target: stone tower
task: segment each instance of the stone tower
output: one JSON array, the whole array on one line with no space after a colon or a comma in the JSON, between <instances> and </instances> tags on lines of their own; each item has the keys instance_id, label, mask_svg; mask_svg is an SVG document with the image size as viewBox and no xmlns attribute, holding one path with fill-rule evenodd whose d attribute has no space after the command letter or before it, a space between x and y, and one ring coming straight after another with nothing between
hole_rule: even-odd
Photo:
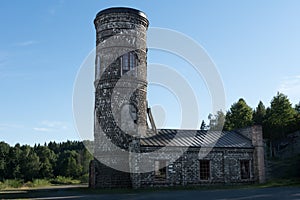
<instances>
[{"instance_id":1,"label":"stone tower","mask_svg":"<svg viewBox=\"0 0 300 200\"><path fill-rule=\"evenodd\" d=\"M94 129L95 147L94 151L96 160L91 164L91 174L90 181L91 187L100 187L104 188L115 187L132 187L130 172L130 168L128 152L138 150L132 148L132 143L136 143L138 139L146 134L147 126L147 103L146 99L147 87L147 60L146 33L148 26L148 21L146 15L137 9L117 7L119 8L110 8L100 11L97 15L94 21L96 32L96 50L95 73L95 120Z\"/></svg>"}]
</instances>

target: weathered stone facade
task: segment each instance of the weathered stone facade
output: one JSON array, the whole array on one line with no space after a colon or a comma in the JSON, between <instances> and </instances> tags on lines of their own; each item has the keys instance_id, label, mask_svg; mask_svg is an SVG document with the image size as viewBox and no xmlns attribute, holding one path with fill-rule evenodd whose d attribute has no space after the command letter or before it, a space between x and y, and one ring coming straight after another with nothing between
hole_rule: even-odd
<instances>
[{"instance_id":1,"label":"weathered stone facade","mask_svg":"<svg viewBox=\"0 0 300 200\"><path fill-rule=\"evenodd\" d=\"M262 131L262 127L260 126L252 126L254 127L250 127L238 130L239 133L245 136L249 139L251 139L253 147L254 147L253 156L254 175L255 175L257 181L261 183L265 182L266 178L265 171L265 158L263 136Z\"/></svg>"},{"instance_id":2,"label":"weathered stone facade","mask_svg":"<svg viewBox=\"0 0 300 200\"><path fill-rule=\"evenodd\" d=\"M147 70L146 55L146 31L148 27L148 21L144 14L137 10L126 8L115 8L104 10L98 13L94 21L96 32L96 43L97 47L96 56L95 89L96 87L95 102L95 146L94 150L96 159L91 166L95 167L94 171L95 177L91 185L97 187L132 187L130 173L123 172L120 170L130 171L129 166L129 156L123 151L128 151L135 135L145 135L146 129L146 113L147 103L146 99L147 85L146 74ZM114 166L114 169L109 167L96 160L100 160L106 163ZM128 115L128 110L134 110L132 116ZM136 66L130 66L133 62ZM130 121L134 121L134 123L129 124ZM133 116L136 119L132 120Z\"/></svg>"},{"instance_id":3,"label":"weathered stone facade","mask_svg":"<svg viewBox=\"0 0 300 200\"><path fill-rule=\"evenodd\" d=\"M235 149L215 148L204 158L200 159L206 160L210 162L210 175L209 179L205 180L201 180L200 175L199 149L191 149L183 154L180 158L173 163L167 165L166 176L165 180L155 180L155 171L149 173L145 173L141 174L141 180L140 187L158 186L195 185L227 184L248 183L256 182L255 178L253 166L253 149ZM250 175L248 179L241 179L240 168L240 161L241 159L250 161ZM158 155L154 157L150 157L148 161L153 164L153 170L154 168L154 160L170 160L174 152L170 152L169 154L165 155ZM181 149L174 148L174 151L177 151Z\"/></svg>"},{"instance_id":4,"label":"weathered stone facade","mask_svg":"<svg viewBox=\"0 0 300 200\"><path fill-rule=\"evenodd\" d=\"M98 12L94 22L96 30L96 43L97 47L95 69L95 124L94 128L95 148L95 160L90 163L90 187L96 188L132 187L134 188L162 186L222 184L230 184L260 182L264 182L264 156L261 127L256 126L234 132L222 132L221 137L213 149L209 144L203 143L203 139L211 133L196 131L196 140L190 136L188 131L181 131L182 137L180 137L178 144L171 145L162 153L158 150L164 147L164 142L169 141L170 137L180 131L174 130L149 130L147 122L147 58L146 33L148 26L148 21L146 15L140 11L129 8L111 8ZM144 173L142 164L152 169ZM204 156L200 155L207 150L208 154ZM146 158L140 154L148 154ZM215 132L211 134L219 135ZM142 138L147 136L150 138Z\"/></svg>"},{"instance_id":5,"label":"weathered stone facade","mask_svg":"<svg viewBox=\"0 0 300 200\"><path fill-rule=\"evenodd\" d=\"M262 145L262 130L260 126L254 126L231 132L222 132L218 141L212 149L210 144L204 144L202 139L200 142L198 138L204 137L208 134L217 136L216 132L210 133L206 131L196 131L201 137L194 136L195 138L190 137L189 131L183 130L176 133L181 135L179 142L161 153L155 153L157 149L162 148L159 144L163 140L171 141L166 138L163 130L159 130L158 136L147 139L142 139L140 148L142 153L151 152L155 152L142 161L145 165L152 165L153 171L146 173L141 173L139 179L131 179L140 187L145 187L187 185L200 185L223 184L263 183L265 179L264 153ZM166 173L164 179L156 180L155 169L155 161L166 161ZM204 160L208 162L209 168L208 175L205 179L201 179L201 169L200 162ZM179 155L182 155L177 159L175 157ZM164 135L161 138L159 135ZM190 139L194 141L189 142ZM242 169L245 167L249 169ZM173 162L169 161L176 160Z\"/></svg>"}]
</instances>

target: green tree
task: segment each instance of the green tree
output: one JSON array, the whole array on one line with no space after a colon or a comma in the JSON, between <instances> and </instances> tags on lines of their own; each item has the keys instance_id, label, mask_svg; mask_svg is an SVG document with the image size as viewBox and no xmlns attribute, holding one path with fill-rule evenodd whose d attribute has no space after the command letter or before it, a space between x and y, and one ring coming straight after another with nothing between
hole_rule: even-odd
<instances>
[{"instance_id":1,"label":"green tree","mask_svg":"<svg viewBox=\"0 0 300 200\"><path fill-rule=\"evenodd\" d=\"M9 154L10 146L6 143L4 142L0 142L0 179L2 182L5 177L7 173L7 163L9 159Z\"/></svg>"},{"instance_id":2,"label":"green tree","mask_svg":"<svg viewBox=\"0 0 300 200\"><path fill-rule=\"evenodd\" d=\"M266 113L266 109L263 103L262 102L261 100L258 105L254 111L253 114L253 120L254 124L259 125L263 125L264 119L265 121Z\"/></svg>"},{"instance_id":3,"label":"green tree","mask_svg":"<svg viewBox=\"0 0 300 200\"><path fill-rule=\"evenodd\" d=\"M35 178L49 178L60 175L63 176L67 176L75 178L86 178L89 170L89 164L93 157L91 153L84 146L83 142L73 141L69 141L61 143L50 142L47 146L46 142L43 146L35 144L33 148L28 145L19 146L21 144L16 144L13 148L4 142L0 142L0 181L4 179L24 179L24 181L30 181ZM93 142L89 141L85 141L86 144L92 146ZM53 149L57 152L55 153L52 149Z\"/></svg>"},{"instance_id":4,"label":"green tree","mask_svg":"<svg viewBox=\"0 0 300 200\"><path fill-rule=\"evenodd\" d=\"M7 171L6 178L11 179L21 178L21 168L20 163L22 151L20 146L21 145L17 143L14 147L10 147L9 154L9 159L7 165Z\"/></svg>"},{"instance_id":5,"label":"green tree","mask_svg":"<svg viewBox=\"0 0 300 200\"><path fill-rule=\"evenodd\" d=\"M207 126L204 120L203 119L200 127L200 130L206 130L207 128Z\"/></svg>"},{"instance_id":6,"label":"green tree","mask_svg":"<svg viewBox=\"0 0 300 200\"><path fill-rule=\"evenodd\" d=\"M60 175L75 178L79 178L82 174L82 167L79 160L80 160L79 155L76 151L72 150L73 151L67 150L59 154L57 166L58 175Z\"/></svg>"},{"instance_id":7,"label":"green tree","mask_svg":"<svg viewBox=\"0 0 300 200\"><path fill-rule=\"evenodd\" d=\"M229 111L227 111L225 117L224 128L222 128L226 131L231 130L233 129L233 125L230 120L231 112Z\"/></svg>"},{"instance_id":8,"label":"green tree","mask_svg":"<svg viewBox=\"0 0 300 200\"><path fill-rule=\"evenodd\" d=\"M300 114L300 101L299 103L295 105L295 108L296 112Z\"/></svg>"},{"instance_id":9,"label":"green tree","mask_svg":"<svg viewBox=\"0 0 300 200\"><path fill-rule=\"evenodd\" d=\"M300 101L299 103L295 105L296 116L295 117L295 128L296 130L300 130Z\"/></svg>"},{"instance_id":10,"label":"green tree","mask_svg":"<svg viewBox=\"0 0 300 200\"><path fill-rule=\"evenodd\" d=\"M245 100L241 98L241 99L238 100L238 102L234 103L229 110L226 115L224 128L227 130L230 130L242 128L249 126L253 124L252 118L253 114L252 108L246 104Z\"/></svg>"},{"instance_id":11,"label":"green tree","mask_svg":"<svg viewBox=\"0 0 300 200\"><path fill-rule=\"evenodd\" d=\"M54 169L56 161L56 157L55 153L46 146L44 145L45 146L40 146L36 147L35 151L39 158L40 162L39 178L52 178L54 174Z\"/></svg>"},{"instance_id":12,"label":"green tree","mask_svg":"<svg viewBox=\"0 0 300 200\"><path fill-rule=\"evenodd\" d=\"M59 146L61 145L57 144L54 140L54 142L49 142L48 146L50 150L51 150L57 155L58 155L60 151L60 147Z\"/></svg>"},{"instance_id":13,"label":"green tree","mask_svg":"<svg viewBox=\"0 0 300 200\"><path fill-rule=\"evenodd\" d=\"M296 112L289 100L287 96L283 94L278 92L276 96L272 99L270 108L267 113L266 116L266 123L269 128L269 136L271 141L285 137L286 134L290 132L290 128L295 122L295 118Z\"/></svg>"},{"instance_id":14,"label":"green tree","mask_svg":"<svg viewBox=\"0 0 300 200\"><path fill-rule=\"evenodd\" d=\"M80 159L80 163L82 167L82 175L88 174L89 172L89 166L90 162L93 158L92 154L85 148L83 148L83 149L79 151Z\"/></svg>"},{"instance_id":15,"label":"green tree","mask_svg":"<svg viewBox=\"0 0 300 200\"><path fill-rule=\"evenodd\" d=\"M25 181L31 181L35 178L38 178L39 176L40 165L39 158L37 155L30 146L26 145L25 145L21 147L22 151L20 161L20 169L22 177Z\"/></svg>"},{"instance_id":16,"label":"green tree","mask_svg":"<svg viewBox=\"0 0 300 200\"><path fill-rule=\"evenodd\" d=\"M208 118L210 122L209 125L209 130L211 130L218 131L216 130L222 131L223 129L224 124L225 120L225 115L222 110L216 112L218 113L214 115L210 114L209 114Z\"/></svg>"}]
</instances>

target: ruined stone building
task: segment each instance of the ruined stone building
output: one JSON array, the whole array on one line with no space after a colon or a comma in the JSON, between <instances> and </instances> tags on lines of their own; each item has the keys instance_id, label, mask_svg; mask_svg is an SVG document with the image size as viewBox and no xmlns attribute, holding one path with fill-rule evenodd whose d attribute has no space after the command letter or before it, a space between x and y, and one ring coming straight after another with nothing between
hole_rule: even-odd
<instances>
[{"instance_id":1,"label":"ruined stone building","mask_svg":"<svg viewBox=\"0 0 300 200\"><path fill-rule=\"evenodd\" d=\"M145 14L138 10L130 8L109 8L99 12L94 21L96 32L96 46L97 44L95 67L95 122L94 131L95 145L94 150L95 160L90 163L90 187L97 188L108 188L121 187L136 188L162 186L224 184L233 184L263 182L265 178L264 165L264 153L262 137L262 130L260 126L256 126L234 131L211 131L189 130L156 129L150 108L148 108L146 96L147 92L147 55L146 34L149 23Z\"/></svg>"}]
</instances>

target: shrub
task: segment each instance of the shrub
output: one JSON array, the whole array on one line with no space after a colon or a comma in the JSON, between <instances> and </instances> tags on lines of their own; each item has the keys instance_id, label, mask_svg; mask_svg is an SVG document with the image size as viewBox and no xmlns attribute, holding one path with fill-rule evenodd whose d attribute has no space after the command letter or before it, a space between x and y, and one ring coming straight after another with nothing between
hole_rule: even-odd
<instances>
[{"instance_id":1,"label":"shrub","mask_svg":"<svg viewBox=\"0 0 300 200\"><path fill-rule=\"evenodd\" d=\"M23 186L23 180L12 179L8 179L6 180L1 184L3 189L8 188L19 188Z\"/></svg>"},{"instance_id":2,"label":"shrub","mask_svg":"<svg viewBox=\"0 0 300 200\"><path fill-rule=\"evenodd\" d=\"M57 177L53 179L52 178L50 182L53 184L79 184L80 182L79 180L75 180L69 177L57 176Z\"/></svg>"},{"instance_id":3,"label":"shrub","mask_svg":"<svg viewBox=\"0 0 300 200\"><path fill-rule=\"evenodd\" d=\"M85 174L81 176L79 180L80 180L81 183L88 183L89 181L89 174Z\"/></svg>"},{"instance_id":4,"label":"shrub","mask_svg":"<svg viewBox=\"0 0 300 200\"><path fill-rule=\"evenodd\" d=\"M33 182L33 187L36 187L47 186L51 184L48 180L44 179L34 179Z\"/></svg>"}]
</instances>

